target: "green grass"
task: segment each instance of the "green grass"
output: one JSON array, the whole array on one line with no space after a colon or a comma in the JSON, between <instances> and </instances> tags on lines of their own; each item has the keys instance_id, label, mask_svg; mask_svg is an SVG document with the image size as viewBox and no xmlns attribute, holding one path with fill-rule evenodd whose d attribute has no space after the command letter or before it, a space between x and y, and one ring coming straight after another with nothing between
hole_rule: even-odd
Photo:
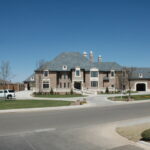
<instances>
[{"instance_id":1,"label":"green grass","mask_svg":"<svg viewBox=\"0 0 150 150\"><path fill-rule=\"evenodd\" d=\"M8 109L12 109L27 108L33 108L46 107L50 107L63 106L67 106L71 104L71 102L69 101L62 101L46 100L5 100L7 101L3 100L0 100L0 110Z\"/></svg>"},{"instance_id":2,"label":"green grass","mask_svg":"<svg viewBox=\"0 0 150 150\"><path fill-rule=\"evenodd\" d=\"M72 94L64 95L49 95L51 94L47 95L37 95L39 94L33 96L37 97L48 98L65 98L78 97L86 97L83 95L78 94L74 94L70 95Z\"/></svg>"},{"instance_id":3,"label":"green grass","mask_svg":"<svg viewBox=\"0 0 150 150\"><path fill-rule=\"evenodd\" d=\"M133 95L132 94L131 99L138 101L139 100L150 100L150 95ZM121 96L118 96L114 97L109 97L108 99L116 101L126 101L128 98L128 96L123 96L121 99Z\"/></svg>"}]
</instances>

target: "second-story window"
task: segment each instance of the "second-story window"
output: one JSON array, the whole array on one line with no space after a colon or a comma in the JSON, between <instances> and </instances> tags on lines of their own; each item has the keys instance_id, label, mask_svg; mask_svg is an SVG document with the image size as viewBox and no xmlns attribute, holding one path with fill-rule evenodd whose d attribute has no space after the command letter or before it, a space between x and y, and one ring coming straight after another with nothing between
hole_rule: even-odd
<instances>
[{"instance_id":1,"label":"second-story window","mask_svg":"<svg viewBox=\"0 0 150 150\"><path fill-rule=\"evenodd\" d=\"M111 77L114 77L115 76L115 72L113 71L111 71Z\"/></svg>"},{"instance_id":2,"label":"second-story window","mask_svg":"<svg viewBox=\"0 0 150 150\"><path fill-rule=\"evenodd\" d=\"M106 76L107 77L109 77L109 73L107 71Z\"/></svg>"},{"instance_id":3,"label":"second-story window","mask_svg":"<svg viewBox=\"0 0 150 150\"><path fill-rule=\"evenodd\" d=\"M76 76L79 77L80 75L80 70L76 70Z\"/></svg>"},{"instance_id":4,"label":"second-story window","mask_svg":"<svg viewBox=\"0 0 150 150\"><path fill-rule=\"evenodd\" d=\"M98 77L98 71L91 71L91 77Z\"/></svg>"},{"instance_id":5,"label":"second-story window","mask_svg":"<svg viewBox=\"0 0 150 150\"><path fill-rule=\"evenodd\" d=\"M44 77L47 77L48 75L48 71L44 71L44 74L43 72Z\"/></svg>"},{"instance_id":6,"label":"second-story window","mask_svg":"<svg viewBox=\"0 0 150 150\"><path fill-rule=\"evenodd\" d=\"M67 77L67 73L64 73L64 79L68 78Z\"/></svg>"}]
</instances>

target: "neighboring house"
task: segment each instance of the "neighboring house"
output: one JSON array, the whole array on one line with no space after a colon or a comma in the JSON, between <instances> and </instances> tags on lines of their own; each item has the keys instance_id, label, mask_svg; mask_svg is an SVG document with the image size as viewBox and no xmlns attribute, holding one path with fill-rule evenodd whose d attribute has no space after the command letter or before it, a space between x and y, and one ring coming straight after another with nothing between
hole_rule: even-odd
<instances>
[{"instance_id":1,"label":"neighboring house","mask_svg":"<svg viewBox=\"0 0 150 150\"><path fill-rule=\"evenodd\" d=\"M67 92L71 90L71 89L85 91L85 90L90 91L102 91L104 92L108 87L109 91L117 91L121 90L119 76L122 72L123 67L118 64L115 62L102 62L102 57L100 56L98 57L98 61L94 63L94 57L92 51L91 51L88 59L88 55L85 51L82 55L78 52L66 52L62 53L56 57L56 58L39 68L35 71L35 91L38 92L48 92L52 89L56 92ZM148 68L136 68L133 72L132 78L130 79L131 81L131 85L132 89L130 90L139 91L149 91L150 89L150 69ZM127 82L125 86L127 90L128 88L128 84Z\"/></svg>"},{"instance_id":2,"label":"neighboring house","mask_svg":"<svg viewBox=\"0 0 150 150\"><path fill-rule=\"evenodd\" d=\"M0 89L9 89L17 91L21 91L24 90L24 84L20 83L13 83L9 81L5 81L0 79Z\"/></svg>"},{"instance_id":3,"label":"neighboring house","mask_svg":"<svg viewBox=\"0 0 150 150\"><path fill-rule=\"evenodd\" d=\"M25 88L25 90L34 90L35 88L35 74L33 74L27 78L24 82Z\"/></svg>"}]
</instances>

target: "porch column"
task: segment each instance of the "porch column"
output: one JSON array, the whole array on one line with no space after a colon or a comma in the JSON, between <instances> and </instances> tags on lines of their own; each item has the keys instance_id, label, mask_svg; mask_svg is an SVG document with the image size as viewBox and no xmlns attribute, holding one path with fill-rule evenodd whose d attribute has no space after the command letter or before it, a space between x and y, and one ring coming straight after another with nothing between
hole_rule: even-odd
<instances>
[{"instance_id":1,"label":"porch column","mask_svg":"<svg viewBox=\"0 0 150 150\"><path fill-rule=\"evenodd\" d=\"M81 81L81 91L83 91L83 81Z\"/></svg>"},{"instance_id":2,"label":"porch column","mask_svg":"<svg viewBox=\"0 0 150 150\"><path fill-rule=\"evenodd\" d=\"M74 89L74 81L72 81L72 89Z\"/></svg>"}]
</instances>

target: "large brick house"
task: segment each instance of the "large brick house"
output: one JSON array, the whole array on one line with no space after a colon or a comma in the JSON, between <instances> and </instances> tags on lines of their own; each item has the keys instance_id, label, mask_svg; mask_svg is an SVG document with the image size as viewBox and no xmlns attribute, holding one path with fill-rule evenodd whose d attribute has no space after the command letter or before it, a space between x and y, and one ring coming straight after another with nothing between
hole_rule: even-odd
<instances>
[{"instance_id":1,"label":"large brick house","mask_svg":"<svg viewBox=\"0 0 150 150\"><path fill-rule=\"evenodd\" d=\"M123 67L118 64L115 62L102 62L102 57L100 56L98 57L98 61L96 62L94 61L94 57L92 51L91 51L89 55L85 52L82 54L78 52L66 52L62 53L59 55L54 59L36 70L35 71L35 91L38 92L50 92L51 89L56 92L67 92L71 90L71 89L75 90L84 91L105 91L107 87L110 91L117 91L121 90L122 87L126 89L126 90L130 88L129 87L127 81L124 85L120 84L121 80L120 81L119 75L122 74ZM149 91L150 89L150 69L148 68L137 68L132 72L132 77L131 75L130 80L131 90L136 91Z\"/></svg>"}]
</instances>

